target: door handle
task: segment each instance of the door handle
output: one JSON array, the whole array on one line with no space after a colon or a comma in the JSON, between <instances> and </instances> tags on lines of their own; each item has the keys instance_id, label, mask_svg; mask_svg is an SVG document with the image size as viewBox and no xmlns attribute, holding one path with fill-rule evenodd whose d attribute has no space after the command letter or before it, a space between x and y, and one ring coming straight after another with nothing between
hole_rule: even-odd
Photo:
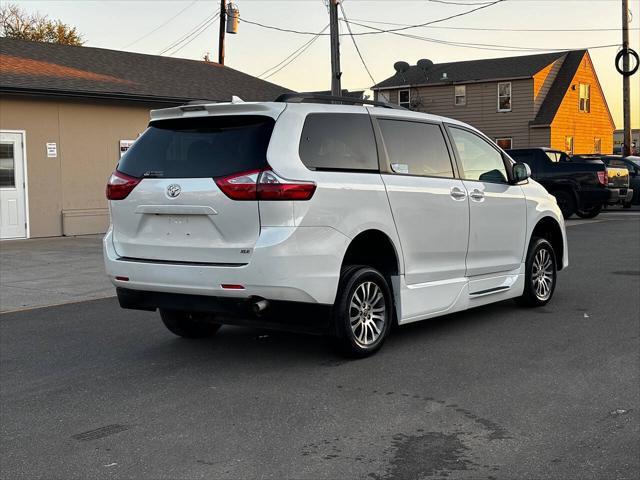
<instances>
[{"instance_id":1,"label":"door handle","mask_svg":"<svg viewBox=\"0 0 640 480\"><path fill-rule=\"evenodd\" d=\"M465 191L462 189L458 187L452 187L450 191L450 196L456 200L460 200L465 199L467 195Z\"/></svg>"},{"instance_id":2,"label":"door handle","mask_svg":"<svg viewBox=\"0 0 640 480\"><path fill-rule=\"evenodd\" d=\"M485 196L484 192L483 192L478 189L473 189L475 190L472 190L470 194L469 194L472 199L478 201L483 201L485 197Z\"/></svg>"}]
</instances>

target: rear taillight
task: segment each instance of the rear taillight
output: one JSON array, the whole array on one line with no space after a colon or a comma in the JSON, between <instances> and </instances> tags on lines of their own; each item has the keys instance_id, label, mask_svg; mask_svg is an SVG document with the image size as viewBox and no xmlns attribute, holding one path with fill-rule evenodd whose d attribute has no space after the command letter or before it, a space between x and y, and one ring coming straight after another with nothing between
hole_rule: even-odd
<instances>
[{"instance_id":1,"label":"rear taillight","mask_svg":"<svg viewBox=\"0 0 640 480\"><path fill-rule=\"evenodd\" d=\"M234 200L257 200L257 183L261 170L254 170L240 173L214 179L221 191L230 198Z\"/></svg>"},{"instance_id":2,"label":"rear taillight","mask_svg":"<svg viewBox=\"0 0 640 480\"><path fill-rule=\"evenodd\" d=\"M278 176L272 170L265 170L259 175L257 190L257 195L259 200L309 200L314 194L316 187L315 183L311 182L285 180Z\"/></svg>"},{"instance_id":3,"label":"rear taillight","mask_svg":"<svg viewBox=\"0 0 640 480\"><path fill-rule=\"evenodd\" d=\"M116 170L113 173L109 179L106 188L106 195L108 200L120 200L125 199L136 186L140 183L141 179L130 176Z\"/></svg>"},{"instance_id":4,"label":"rear taillight","mask_svg":"<svg viewBox=\"0 0 640 480\"><path fill-rule=\"evenodd\" d=\"M262 170L253 170L215 179L216 183L222 192L230 198L234 200L269 200L273 201L288 200L309 200L314 194L316 187L315 183L311 182L286 180L280 177L269 168Z\"/></svg>"},{"instance_id":5,"label":"rear taillight","mask_svg":"<svg viewBox=\"0 0 640 480\"><path fill-rule=\"evenodd\" d=\"M608 186L608 176L606 171L598 171L597 174L599 183L606 186L607 184Z\"/></svg>"}]
</instances>

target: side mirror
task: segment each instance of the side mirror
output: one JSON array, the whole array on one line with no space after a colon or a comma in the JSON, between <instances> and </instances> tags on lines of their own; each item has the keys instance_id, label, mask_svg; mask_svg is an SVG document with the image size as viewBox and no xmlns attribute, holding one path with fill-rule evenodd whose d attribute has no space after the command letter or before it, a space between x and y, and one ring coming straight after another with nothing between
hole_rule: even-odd
<instances>
[{"instance_id":1,"label":"side mirror","mask_svg":"<svg viewBox=\"0 0 640 480\"><path fill-rule=\"evenodd\" d=\"M528 164L524 163L517 163L513 165L513 170L512 170L514 182L519 183L524 181L531 177L531 170Z\"/></svg>"}]
</instances>

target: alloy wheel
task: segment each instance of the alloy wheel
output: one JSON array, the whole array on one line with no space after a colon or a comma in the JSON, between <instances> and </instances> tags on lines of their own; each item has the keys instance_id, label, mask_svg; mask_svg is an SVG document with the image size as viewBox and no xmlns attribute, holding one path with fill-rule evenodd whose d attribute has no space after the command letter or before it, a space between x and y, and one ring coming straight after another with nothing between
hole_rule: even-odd
<instances>
[{"instance_id":1,"label":"alloy wheel","mask_svg":"<svg viewBox=\"0 0 640 480\"><path fill-rule=\"evenodd\" d=\"M381 289L376 283L369 281L365 281L355 288L350 300L349 313L350 324L356 342L362 346L368 346L376 342L384 330L386 319L386 304L385 297Z\"/></svg>"},{"instance_id":2,"label":"alloy wheel","mask_svg":"<svg viewBox=\"0 0 640 480\"><path fill-rule=\"evenodd\" d=\"M531 278L536 298L541 301L545 301L550 298L555 280L554 275L554 268L552 254L545 248L541 248L535 255L532 266L531 274L533 278Z\"/></svg>"}]
</instances>

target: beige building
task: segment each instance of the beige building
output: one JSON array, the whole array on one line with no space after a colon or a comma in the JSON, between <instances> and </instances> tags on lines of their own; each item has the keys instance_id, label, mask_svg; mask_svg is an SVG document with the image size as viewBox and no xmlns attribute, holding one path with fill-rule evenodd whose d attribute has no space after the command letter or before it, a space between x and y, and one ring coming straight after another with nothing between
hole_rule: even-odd
<instances>
[{"instance_id":1,"label":"beige building","mask_svg":"<svg viewBox=\"0 0 640 480\"><path fill-rule=\"evenodd\" d=\"M193 100L229 101L233 94L245 100L272 100L289 90L218 64L85 47L64 46L0 38L0 238L20 238L103 233L110 222L105 193L106 179L114 169L123 150L147 127L150 109L178 105Z\"/></svg>"},{"instance_id":2,"label":"beige building","mask_svg":"<svg viewBox=\"0 0 640 480\"><path fill-rule=\"evenodd\" d=\"M435 64L427 60L419 61L416 66L400 65L396 74L373 87L376 97L416 110L457 119L473 125L504 148L549 147L573 153L612 153L612 134L615 126L588 51L576 50L542 54Z\"/></svg>"}]
</instances>

